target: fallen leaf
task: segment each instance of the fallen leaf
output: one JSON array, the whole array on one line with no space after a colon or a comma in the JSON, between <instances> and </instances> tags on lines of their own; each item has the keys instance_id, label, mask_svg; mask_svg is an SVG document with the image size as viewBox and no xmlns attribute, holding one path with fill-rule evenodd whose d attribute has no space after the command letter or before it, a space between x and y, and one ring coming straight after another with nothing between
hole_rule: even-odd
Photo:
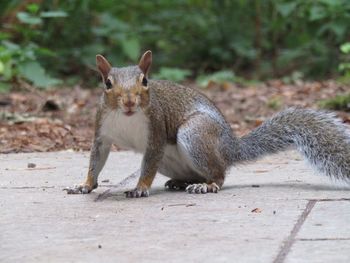
<instances>
[{"instance_id":1,"label":"fallen leaf","mask_svg":"<svg viewBox=\"0 0 350 263\"><path fill-rule=\"evenodd\" d=\"M269 171L267 170L256 170L252 172L256 173L265 173Z\"/></svg>"}]
</instances>

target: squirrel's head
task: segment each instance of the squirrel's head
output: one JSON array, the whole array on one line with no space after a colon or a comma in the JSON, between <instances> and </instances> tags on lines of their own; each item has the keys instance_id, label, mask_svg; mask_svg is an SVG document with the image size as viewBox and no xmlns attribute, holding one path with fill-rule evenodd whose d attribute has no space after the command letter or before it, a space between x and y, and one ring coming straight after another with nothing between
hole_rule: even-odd
<instances>
[{"instance_id":1,"label":"squirrel's head","mask_svg":"<svg viewBox=\"0 0 350 263\"><path fill-rule=\"evenodd\" d=\"M101 55L96 55L96 61L97 67L102 76L104 84L104 92L107 106L112 109L120 110L125 114L129 116L142 109L145 109L149 103L148 74L152 61L152 51L146 51L141 58L138 65L120 68L112 67L108 61Z\"/></svg>"}]
</instances>

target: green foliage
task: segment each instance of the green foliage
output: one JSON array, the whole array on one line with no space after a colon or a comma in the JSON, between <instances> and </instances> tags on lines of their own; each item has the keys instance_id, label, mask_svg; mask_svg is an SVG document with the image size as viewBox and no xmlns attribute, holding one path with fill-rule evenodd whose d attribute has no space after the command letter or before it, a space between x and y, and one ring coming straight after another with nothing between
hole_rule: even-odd
<instances>
[{"instance_id":1,"label":"green foliage","mask_svg":"<svg viewBox=\"0 0 350 263\"><path fill-rule=\"evenodd\" d=\"M184 80L191 75L191 72L192 71L183 69L175 68L161 67L159 72L155 74L152 75L153 78L158 79L163 79L178 82L180 82Z\"/></svg>"},{"instance_id":2,"label":"green foliage","mask_svg":"<svg viewBox=\"0 0 350 263\"><path fill-rule=\"evenodd\" d=\"M150 49L154 51L154 71L164 78L180 79L199 75L203 72L220 72L226 69L249 78L288 77L293 81L293 71L307 78L326 77L336 73L337 65L345 76L349 73L347 53L338 49L340 45L347 42L350 34L350 0L316 0L312 1L296 0L248 0L216 1L180 0L176 1L164 0L151 1L123 0L118 2L85 0L65 1L43 0L40 4L32 3L25 5L21 0L0 1L0 20L2 27L0 35L0 79L9 82L21 77L38 85L53 85L59 79L76 79L85 83L90 82L96 54L100 53L106 56L114 66L122 66L135 63L143 51ZM24 65L32 64L40 76L34 79ZM181 68L185 68L191 72L176 72ZM17 49L10 44L18 45Z\"/></svg>"},{"instance_id":3,"label":"green foliage","mask_svg":"<svg viewBox=\"0 0 350 263\"><path fill-rule=\"evenodd\" d=\"M40 49L36 45L32 44L28 44L27 46L23 47L8 41L3 40L0 45L0 65L3 65L0 68L0 76L6 81L12 80L15 77L23 78L27 80L32 82L35 86L42 87L54 86L60 83L60 81L51 77L46 73L44 69L37 61L36 53L40 53Z\"/></svg>"},{"instance_id":4,"label":"green foliage","mask_svg":"<svg viewBox=\"0 0 350 263\"><path fill-rule=\"evenodd\" d=\"M196 81L199 86L202 87L207 87L210 82L214 82L219 84L223 84L225 82L234 82L237 80L235 75L232 71L228 70L221 70L223 71L219 71L212 74L206 75L200 75L197 79Z\"/></svg>"},{"instance_id":5,"label":"green foliage","mask_svg":"<svg viewBox=\"0 0 350 263\"><path fill-rule=\"evenodd\" d=\"M45 70L38 62L34 61L27 61L29 62L22 63L18 66L18 70L21 76L28 80L29 80L39 87L47 87L54 86L60 83L60 81L51 77L50 77L46 74Z\"/></svg>"},{"instance_id":6,"label":"green foliage","mask_svg":"<svg viewBox=\"0 0 350 263\"><path fill-rule=\"evenodd\" d=\"M26 12L22 11L17 13L16 16L20 23L10 29L14 30L9 34L4 33L0 35L0 66L0 77L4 82L14 81L15 79L22 78L33 83L35 86L44 88L62 83L57 79L50 77L39 62L39 57L43 55L52 55L55 53L47 49L39 46L31 40L37 36L41 36L42 32L36 27L43 23L43 18L65 17L66 15L63 11L43 12L39 12L39 6L36 4L29 4L26 8ZM10 40L14 36L22 37L22 44L17 44ZM9 85L3 82L0 89L8 89Z\"/></svg>"},{"instance_id":7,"label":"green foliage","mask_svg":"<svg viewBox=\"0 0 350 263\"><path fill-rule=\"evenodd\" d=\"M282 105L282 102L280 98L278 97L274 97L270 99L267 102L267 106L272 109L275 110L280 109Z\"/></svg>"},{"instance_id":8,"label":"green foliage","mask_svg":"<svg viewBox=\"0 0 350 263\"><path fill-rule=\"evenodd\" d=\"M350 92L349 94L341 95L336 96L335 98L324 100L319 103L319 106L323 108L333 110L337 110L350 111Z\"/></svg>"},{"instance_id":9,"label":"green foliage","mask_svg":"<svg viewBox=\"0 0 350 263\"><path fill-rule=\"evenodd\" d=\"M289 75L282 77L282 81L287 84L294 84L303 79L304 76L302 72L298 71L295 71L293 72Z\"/></svg>"},{"instance_id":10,"label":"green foliage","mask_svg":"<svg viewBox=\"0 0 350 263\"><path fill-rule=\"evenodd\" d=\"M343 75L342 80L345 82L350 82L350 42L346 42L348 43L345 43L340 46L340 50L342 53L344 57L343 58L343 62L339 64L338 68L339 70Z\"/></svg>"}]
</instances>

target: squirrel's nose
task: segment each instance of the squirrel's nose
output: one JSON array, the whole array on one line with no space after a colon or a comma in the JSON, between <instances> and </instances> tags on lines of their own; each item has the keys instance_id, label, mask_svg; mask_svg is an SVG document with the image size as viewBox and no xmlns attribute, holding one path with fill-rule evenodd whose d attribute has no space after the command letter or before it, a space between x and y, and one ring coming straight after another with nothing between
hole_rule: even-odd
<instances>
[{"instance_id":1,"label":"squirrel's nose","mask_svg":"<svg viewBox=\"0 0 350 263\"><path fill-rule=\"evenodd\" d=\"M125 103L123 104L127 107L130 108L135 106L135 102L134 102L130 100Z\"/></svg>"}]
</instances>

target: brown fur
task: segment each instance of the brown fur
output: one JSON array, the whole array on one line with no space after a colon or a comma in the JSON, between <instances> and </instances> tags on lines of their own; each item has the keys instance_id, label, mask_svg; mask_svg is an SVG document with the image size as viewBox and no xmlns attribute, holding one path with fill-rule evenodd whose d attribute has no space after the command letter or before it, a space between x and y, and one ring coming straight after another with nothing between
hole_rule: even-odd
<instances>
[{"instance_id":1,"label":"brown fur","mask_svg":"<svg viewBox=\"0 0 350 263\"><path fill-rule=\"evenodd\" d=\"M311 110L291 109L281 112L249 134L241 138L235 137L229 125L222 114L208 98L194 89L167 81L146 79L152 62L152 52L145 52L138 65L124 68L112 68L108 61L99 54L96 58L98 67L103 79L105 86L96 118L96 131L90 158L90 166L86 184L73 189L71 193L87 193L97 186L97 178L107 159L113 139L127 145L131 149L138 150L144 154L139 181L136 188L126 193L128 197L139 197L146 196L155 176L158 171L172 179L168 185L188 185L186 190L191 193L217 192L223 185L227 169L233 164L256 159L269 153L275 153L286 149L295 144L311 163L328 175L341 179L350 180L350 157L349 136L344 127L328 114ZM114 124L102 130L117 129L117 133L112 134L112 139L105 135L101 135L101 129L107 124ZM133 119L125 119L134 114L139 114ZM123 124L128 125L126 130L121 129ZM135 126L141 127L140 131L136 130ZM117 120L125 123L112 123Z\"/></svg>"}]
</instances>

